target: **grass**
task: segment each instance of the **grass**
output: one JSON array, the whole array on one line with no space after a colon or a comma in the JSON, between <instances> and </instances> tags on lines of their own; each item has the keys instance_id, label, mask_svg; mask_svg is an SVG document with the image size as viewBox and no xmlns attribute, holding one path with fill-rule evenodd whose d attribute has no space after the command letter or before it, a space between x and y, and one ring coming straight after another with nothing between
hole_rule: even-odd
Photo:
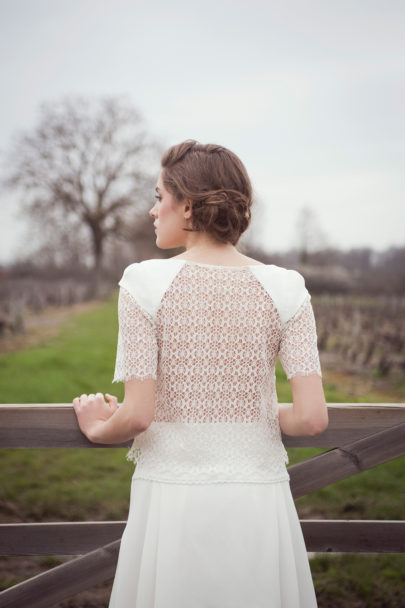
<instances>
[{"instance_id":1,"label":"grass","mask_svg":"<svg viewBox=\"0 0 405 608\"><path fill-rule=\"evenodd\" d=\"M401 457L328 486L300 498L295 501L298 512L301 518L355 519L404 519L404 506L402 485L399 481L403 476L405 457ZM377 390L364 392L356 398L352 394L348 396L345 386L338 386L324 381L325 394L327 402L343 403L348 402L370 403L387 402L386 395ZM279 363L276 368L277 388L278 397L280 402L291 402L292 398L290 385ZM313 448L288 448L289 461L291 465L321 453L326 450ZM404 398L401 394L398 399L392 401L399 401ZM349 383L354 382L351 377Z\"/></svg>"},{"instance_id":2,"label":"grass","mask_svg":"<svg viewBox=\"0 0 405 608\"><path fill-rule=\"evenodd\" d=\"M404 590L405 582L405 554L316 554L310 562L319 608L405 608ZM295 500L298 513L301 519L361 519L404 520L403 480L405 456L328 486ZM404 383L395 383L389 390L369 389L370 383L365 384L367 390L353 391L353 383L363 384L359 379L351 377L346 379L341 375L333 373L325 373L323 381L327 403L361 402L404 402ZM291 390L281 366L277 365L276 370L278 398L280 402L292 402ZM290 464L294 464L320 453L325 450L310 448L287 448ZM333 382L325 382L325 378L333 378Z\"/></svg>"},{"instance_id":3,"label":"grass","mask_svg":"<svg viewBox=\"0 0 405 608\"><path fill-rule=\"evenodd\" d=\"M94 449L0 450L0 512L3 522L106 520L125 520L128 514L130 482L134 466L125 460L126 448ZM0 379L3 403L47 403L70 402L74 396L95 391L112 392L122 399L123 389L121 384L111 385L115 359L117 333L116 296L105 302L95 304L91 311L70 315L57 333L34 346L16 352L0 355ZM374 606L403 606L400 594L404 581L405 557L401 555L320 554L310 561L320 606L352 606L358 608ZM326 487L295 501L300 518L383 519L403 519L404 514L402 485L404 462L401 458ZM368 390L354 398L342 378L323 383L328 402L387 401L378 391ZM278 398L282 403L291 401L290 386L278 364L276 369ZM288 448L291 464L315 455L324 450L308 448ZM10 574L5 571L1 583L3 588L9 584ZM392 401L404 399L402 394ZM45 566L46 558L40 558Z\"/></svg>"},{"instance_id":4,"label":"grass","mask_svg":"<svg viewBox=\"0 0 405 608\"><path fill-rule=\"evenodd\" d=\"M88 449L0 450L1 482L1 494L0 513L4 521L40 521L100 519L125 519L127 515L129 495L129 482L134 466L125 460L126 448L103 448ZM113 297L104 303L96 303L91 311L70 317L57 335L32 348L0 356L0 383L2 387L2 401L8 403L48 403L69 402L77 395L96 391L113 392L122 400L123 388L122 384L111 385L115 360L118 324L116 315L117 299Z\"/></svg>"},{"instance_id":5,"label":"grass","mask_svg":"<svg viewBox=\"0 0 405 608\"><path fill-rule=\"evenodd\" d=\"M50 403L69 402L76 396L84 392L111 391L111 383L115 360L117 333L116 296L105 303L95 303L93 310L69 318L59 333L36 346L25 350L0 355L0 383L2 387L2 403ZM122 384L114 386L122 397Z\"/></svg>"},{"instance_id":6,"label":"grass","mask_svg":"<svg viewBox=\"0 0 405 608\"><path fill-rule=\"evenodd\" d=\"M403 591L405 583L405 556L389 554L338 554L332 555L320 554L310 561L318 602L320 608L404 608L405 604Z\"/></svg>"}]
</instances>

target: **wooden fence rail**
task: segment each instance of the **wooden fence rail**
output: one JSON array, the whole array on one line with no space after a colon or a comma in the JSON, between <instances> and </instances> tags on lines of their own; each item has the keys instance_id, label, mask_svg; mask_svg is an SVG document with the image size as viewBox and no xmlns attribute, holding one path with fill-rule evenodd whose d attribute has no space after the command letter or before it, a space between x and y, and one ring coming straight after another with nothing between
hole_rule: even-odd
<instances>
[{"instance_id":1,"label":"wooden fence rail","mask_svg":"<svg viewBox=\"0 0 405 608\"><path fill-rule=\"evenodd\" d=\"M111 522L16 523L0 525L0 556L25 555L70 555L79 556L0 593L0 608L45 608L112 577L115 571L121 536L127 522ZM289 467L291 490L295 498L405 454L405 404L328 404L329 428L321 435L306 437L282 437L286 447L307 447L332 448L312 458ZM110 446L90 443L81 433L71 404L2 404L0 408L0 449L47 448L128 447L132 442ZM300 520L308 551L325 552L405 552L405 521L324 520Z\"/></svg>"},{"instance_id":2,"label":"wooden fence rail","mask_svg":"<svg viewBox=\"0 0 405 608\"><path fill-rule=\"evenodd\" d=\"M120 539L126 525L126 521L114 521L110 522L61 522L14 524L0 524L0 555L5 556L70 555L75 556L83 554ZM405 552L405 521L373 520L301 520L302 527L307 549L314 552L355 552L398 553Z\"/></svg>"},{"instance_id":3,"label":"wooden fence rail","mask_svg":"<svg viewBox=\"0 0 405 608\"><path fill-rule=\"evenodd\" d=\"M131 442L110 446L92 443L81 433L71 404L0 404L0 448L61 448L122 447L129 446ZM283 436L284 445L288 447L334 447L348 443L393 426L405 421L405 404L378 404L328 403L329 428L321 435L300 437Z\"/></svg>"}]
</instances>

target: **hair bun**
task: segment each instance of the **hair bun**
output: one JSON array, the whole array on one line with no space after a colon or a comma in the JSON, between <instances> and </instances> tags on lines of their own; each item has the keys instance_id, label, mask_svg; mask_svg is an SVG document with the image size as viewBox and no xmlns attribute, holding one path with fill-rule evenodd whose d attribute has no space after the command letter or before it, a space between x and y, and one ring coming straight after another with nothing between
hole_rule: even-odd
<instances>
[{"instance_id":1,"label":"hair bun","mask_svg":"<svg viewBox=\"0 0 405 608\"><path fill-rule=\"evenodd\" d=\"M218 240L225 242L230 242L235 245L241 235L249 226L251 219L252 189L250 181L244 165L234 153L221 146L213 144L203 145L194 140L188 140L172 147L162 157L163 179L166 188L180 201L187 199L192 200L192 231L203 231L208 233Z\"/></svg>"}]
</instances>

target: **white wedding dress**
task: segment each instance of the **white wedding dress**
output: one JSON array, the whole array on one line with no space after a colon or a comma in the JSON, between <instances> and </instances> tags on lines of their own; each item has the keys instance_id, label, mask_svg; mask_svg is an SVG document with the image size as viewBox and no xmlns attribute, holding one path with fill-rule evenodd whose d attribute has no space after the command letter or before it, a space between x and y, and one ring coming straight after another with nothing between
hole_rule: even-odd
<instances>
[{"instance_id":1,"label":"white wedding dress","mask_svg":"<svg viewBox=\"0 0 405 608\"><path fill-rule=\"evenodd\" d=\"M129 516L122 540L109 608L315 608L317 604L305 545L289 482L287 454L281 440L275 379L275 363L278 356L289 379L295 375L321 374L315 322L309 294L300 273L273 265L218 266L172 258L145 261L128 266L120 282L118 347L114 381L156 378L156 412L151 427L136 437L127 457L137 463L132 480Z\"/></svg>"}]
</instances>

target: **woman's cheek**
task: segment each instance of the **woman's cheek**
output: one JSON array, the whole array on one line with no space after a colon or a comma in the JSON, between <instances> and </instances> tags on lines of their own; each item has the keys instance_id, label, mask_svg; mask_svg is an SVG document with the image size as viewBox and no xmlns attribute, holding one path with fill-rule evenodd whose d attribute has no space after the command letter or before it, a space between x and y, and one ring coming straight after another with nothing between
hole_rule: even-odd
<instances>
[{"instance_id":1,"label":"woman's cheek","mask_svg":"<svg viewBox=\"0 0 405 608\"><path fill-rule=\"evenodd\" d=\"M159 213L159 217L165 216L167 213L167 206L166 201L162 201L160 204Z\"/></svg>"}]
</instances>

